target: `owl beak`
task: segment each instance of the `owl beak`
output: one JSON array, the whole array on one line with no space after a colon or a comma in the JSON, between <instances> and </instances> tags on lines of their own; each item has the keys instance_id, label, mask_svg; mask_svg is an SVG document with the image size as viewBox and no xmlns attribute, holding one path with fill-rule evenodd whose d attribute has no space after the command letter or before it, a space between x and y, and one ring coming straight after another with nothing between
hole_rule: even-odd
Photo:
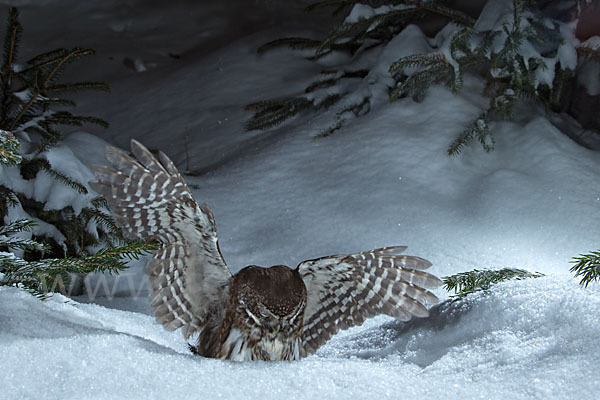
<instances>
[{"instance_id":1,"label":"owl beak","mask_svg":"<svg viewBox=\"0 0 600 400\"><path fill-rule=\"evenodd\" d=\"M280 330L281 326L280 324L276 324L273 328L273 333L278 334Z\"/></svg>"}]
</instances>

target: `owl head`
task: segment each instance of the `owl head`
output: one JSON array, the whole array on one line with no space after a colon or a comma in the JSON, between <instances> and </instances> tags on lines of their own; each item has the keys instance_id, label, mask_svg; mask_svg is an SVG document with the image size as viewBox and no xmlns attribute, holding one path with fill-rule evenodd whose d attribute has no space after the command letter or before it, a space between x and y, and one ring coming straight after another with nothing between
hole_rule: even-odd
<instances>
[{"instance_id":1,"label":"owl head","mask_svg":"<svg viewBox=\"0 0 600 400\"><path fill-rule=\"evenodd\" d=\"M299 330L301 326L305 304L306 294L306 288L297 270L293 270L285 266L280 265L267 268L256 266L248 266L235 275L233 285L238 286L237 290L233 290L237 298L232 298L237 304L236 308L243 318L248 324L260 327L262 331L268 332L269 336L290 335Z\"/></svg>"}]
</instances>

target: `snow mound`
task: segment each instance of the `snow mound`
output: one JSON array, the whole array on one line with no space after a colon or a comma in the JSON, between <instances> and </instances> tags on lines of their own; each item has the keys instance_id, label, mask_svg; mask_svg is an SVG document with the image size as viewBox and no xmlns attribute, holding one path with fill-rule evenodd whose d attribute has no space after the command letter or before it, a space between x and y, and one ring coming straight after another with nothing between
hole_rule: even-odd
<instances>
[{"instance_id":1,"label":"snow mound","mask_svg":"<svg viewBox=\"0 0 600 400\"><path fill-rule=\"evenodd\" d=\"M418 396L432 398L465 398L562 399L567 398L590 399L600 388L596 375L600 304L600 287L581 289L574 281L555 278L541 278L500 284L487 292L474 294L464 301L445 302L433 308L431 318L402 323L382 317L368 320L366 324L337 335L315 355L299 362L253 362L241 363L200 358L190 354L181 334L167 332L148 315L105 308L95 304L81 304L59 295L44 303L14 288L0 288L0 342L4 344L0 359L3 366L3 387L0 398L38 398L41 393L47 398L181 398L316 398L369 398Z\"/></svg>"}]
</instances>

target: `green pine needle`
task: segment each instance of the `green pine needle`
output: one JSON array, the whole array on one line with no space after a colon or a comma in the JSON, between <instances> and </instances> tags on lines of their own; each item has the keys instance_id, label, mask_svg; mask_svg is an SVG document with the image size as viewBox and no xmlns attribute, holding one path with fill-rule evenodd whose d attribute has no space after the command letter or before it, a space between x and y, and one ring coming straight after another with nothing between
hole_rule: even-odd
<instances>
[{"instance_id":1,"label":"green pine needle","mask_svg":"<svg viewBox=\"0 0 600 400\"><path fill-rule=\"evenodd\" d=\"M11 69L15 61L18 51L18 47L22 31L22 27L18 20L18 12L16 8L10 8L7 23L7 27L4 42L4 49L2 71L7 71Z\"/></svg>"},{"instance_id":2,"label":"green pine needle","mask_svg":"<svg viewBox=\"0 0 600 400\"><path fill-rule=\"evenodd\" d=\"M403 57L397 61L392 64L389 69L390 74L394 75L396 74L405 68L424 67L431 67L444 66L448 65L448 62L443 54L414 54Z\"/></svg>"},{"instance_id":3,"label":"green pine needle","mask_svg":"<svg viewBox=\"0 0 600 400\"><path fill-rule=\"evenodd\" d=\"M449 156L458 156L475 138L480 143L486 152L490 152L494 149L495 141L489 128L488 113L484 112L471 122L470 126L465 130L452 142L447 151Z\"/></svg>"},{"instance_id":4,"label":"green pine needle","mask_svg":"<svg viewBox=\"0 0 600 400\"><path fill-rule=\"evenodd\" d=\"M26 219L20 219L10 223L6 225L0 226L0 236L9 236L19 232L30 231L37 225L35 221L30 220Z\"/></svg>"},{"instance_id":5,"label":"green pine needle","mask_svg":"<svg viewBox=\"0 0 600 400\"><path fill-rule=\"evenodd\" d=\"M594 251L587 254L583 254L573 259L574 266L570 268L571 272L575 273L575 277L581 277L580 285L587 287L592 281L600 281L600 251Z\"/></svg>"},{"instance_id":6,"label":"green pine needle","mask_svg":"<svg viewBox=\"0 0 600 400\"><path fill-rule=\"evenodd\" d=\"M37 261L27 261L10 253L0 252L0 286L14 286L24 289L42 299L47 298L49 293L56 291L64 292L69 285L71 274L84 274L99 272L113 274L124 270L127 266L127 260L136 260L140 257L156 250L158 246L152 243L134 242L121 247L105 248L90 256L74 258L44 259ZM20 220L12 223L8 229L12 232L24 230L35 225L32 221ZM0 237L0 245L11 245ZM36 246L44 246L33 241Z\"/></svg>"},{"instance_id":7,"label":"green pine needle","mask_svg":"<svg viewBox=\"0 0 600 400\"><path fill-rule=\"evenodd\" d=\"M102 211L97 207L95 208L83 208L81 213L86 215L107 230L111 235L115 237L121 241L125 240L123 234L121 230L116 224L113 219L110 215Z\"/></svg>"},{"instance_id":8,"label":"green pine needle","mask_svg":"<svg viewBox=\"0 0 600 400\"><path fill-rule=\"evenodd\" d=\"M74 91L85 90L99 90L109 92L110 90L108 85L102 82L79 82L75 83L68 83L58 84L46 86L45 91L46 94L54 92Z\"/></svg>"},{"instance_id":9,"label":"green pine needle","mask_svg":"<svg viewBox=\"0 0 600 400\"><path fill-rule=\"evenodd\" d=\"M8 132L0 130L0 165L14 166L18 164L22 161L22 157L19 152L20 148L20 144L19 140Z\"/></svg>"},{"instance_id":10,"label":"green pine needle","mask_svg":"<svg viewBox=\"0 0 600 400\"><path fill-rule=\"evenodd\" d=\"M52 168L50 164L47 160L38 158L39 159L29 160L29 162L34 163L37 167L45 172L54 178L58 181L70 187L76 191L81 194L88 194L87 188L82 184L78 182L66 175Z\"/></svg>"},{"instance_id":11,"label":"green pine needle","mask_svg":"<svg viewBox=\"0 0 600 400\"><path fill-rule=\"evenodd\" d=\"M475 269L471 271L456 274L443 278L446 291L455 291L453 297L461 298L475 292L489 289L493 285L500 282L513 279L520 280L530 278L538 278L545 275L538 272L532 272L522 269L505 268L498 270L479 270Z\"/></svg>"}]
</instances>

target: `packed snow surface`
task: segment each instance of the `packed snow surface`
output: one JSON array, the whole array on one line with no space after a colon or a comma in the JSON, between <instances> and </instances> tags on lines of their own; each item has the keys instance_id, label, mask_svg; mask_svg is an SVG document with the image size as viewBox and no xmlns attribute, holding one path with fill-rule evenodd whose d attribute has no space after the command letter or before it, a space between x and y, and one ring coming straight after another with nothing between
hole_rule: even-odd
<instances>
[{"instance_id":1,"label":"packed snow surface","mask_svg":"<svg viewBox=\"0 0 600 400\"><path fill-rule=\"evenodd\" d=\"M44 303L13 288L0 288L0 310L3 376L1 398L40 398L198 398L408 398L434 398L593 399L600 389L595 370L600 360L595 348L600 327L600 290L596 287L586 290L561 278L543 278L498 285L489 292L473 295L466 302L446 303L433 309L431 317L406 324L383 318L372 319L361 327L336 336L315 355L298 362L238 362L204 359L191 355L180 335L165 332L149 315L77 303L59 295Z\"/></svg>"},{"instance_id":2,"label":"packed snow surface","mask_svg":"<svg viewBox=\"0 0 600 400\"><path fill-rule=\"evenodd\" d=\"M165 332L150 314L143 274L143 259L119 277L93 276L86 280L88 295L73 300L57 294L45 303L15 288L0 288L0 398L145 398L388 398L595 399L600 395L599 367L600 285L581 288L569 272L571 257L600 247L600 155L571 142L540 109L527 105L515 111L515 121L491 124L497 149L487 154L476 143L454 159L445 155L446 147L486 106L481 80L467 75L462 93L454 95L443 87L433 87L420 104L408 98L390 104L384 96L376 99L379 106L326 139L313 139L332 120L326 115L303 114L270 131L244 132L243 124L252 116L243 105L266 98L301 94L322 68L285 47L259 56L254 50L266 41L288 36L322 37L328 26L300 24L284 2L219 2L187 13L163 9L151 2L82 2L64 0L4 2L20 4L25 31L23 52L81 45L99 50L93 61L72 70L87 79L108 81L111 95L94 94L77 99L83 111L109 120L109 130L73 131L49 157L56 168L87 180L87 165L105 163L102 153L105 143L126 147L131 137L168 154L182 171L196 171L185 177L199 202L207 201L214 211L223 255L234 273L248 264L293 266L305 259L360 251L388 245L408 245L407 253L424 257L434 263L430 271L440 277L477 268L519 267L547 274L542 278L504 283L454 303L441 288L435 292L443 301L432 309L430 318L403 323L381 316L335 336L314 355L298 362L240 363L193 357L180 332ZM57 182L45 198L68 203L70 191ZM408 39L417 47L426 42L413 26L390 47ZM382 73L393 58L392 47L382 51L374 70ZM226 30L233 14L243 14L247 24ZM50 15L59 19L51 26L43 18Z\"/></svg>"}]
</instances>

